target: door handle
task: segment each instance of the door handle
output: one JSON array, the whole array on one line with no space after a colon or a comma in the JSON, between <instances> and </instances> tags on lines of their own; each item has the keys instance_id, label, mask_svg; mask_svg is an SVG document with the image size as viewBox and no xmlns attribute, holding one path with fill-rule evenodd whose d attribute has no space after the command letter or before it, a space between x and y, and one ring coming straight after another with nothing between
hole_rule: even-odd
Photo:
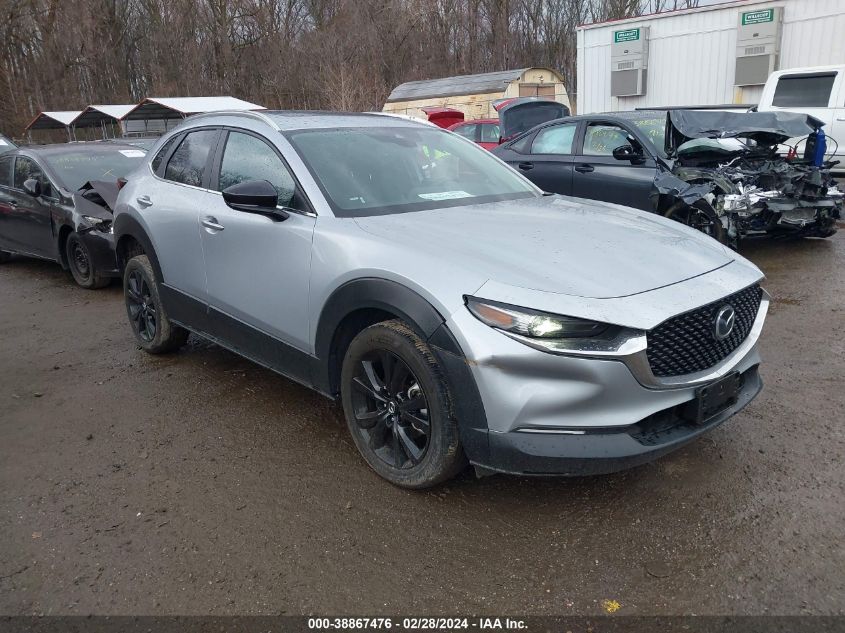
<instances>
[{"instance_id":1,"label":"door handle","mask_svg":"<svg viewBox=\"0 0 845 633\"><path fill-rule=\"evenodd\" d=\"M532 169L533 169L534 165L532 162L520 162L518 165L519 169L522 170L526 171Z\"/></svg>"},{"instance_id":2,"label":"door handle","mask_svg":"<svg viewBox=\"0 0 845 633\"><path fill-rule=\"evenodd\" d=\"M839 121L845 121L845 117L837 117L836 120Z\"/></svg>"},{"instance_id":3,"label":"door handle","mask_svg":"<svg viewBox=\"0 0 845 633\"><path fill-rule=\"evenodd\" d=\"M217 219L211 216L207 216L201 221L201 225L207 229L211 232L216 232L223 231L225 227L218 223Z\"/></svg>"},{"instance_id":4,"label":"door handle","mask_svg":"<svg viewBox=\"0 0 845 633\"><path fill-rule=\"evenodd\" d=\"M136 202L143 207L148 207L153 205L153 203L149 196L144 195L136 198Z\"/></svg>"},{"instance_id":5,"label":"door handle","mask_svg":"<svg viewBox=\"0 0 845 633\"><path fill-rule=\"evenodd\" d=\"M591 165L587 164L581 164L574 167L575 171L582 173L588 173L593 172L595 168Z\"/></svg>"}]
</instances>

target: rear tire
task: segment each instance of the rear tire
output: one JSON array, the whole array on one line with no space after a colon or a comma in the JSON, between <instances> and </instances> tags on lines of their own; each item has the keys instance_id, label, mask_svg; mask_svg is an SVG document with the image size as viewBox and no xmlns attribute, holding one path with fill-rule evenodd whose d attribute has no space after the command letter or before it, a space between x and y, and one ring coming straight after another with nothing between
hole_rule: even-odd
<instances>
[{"instance_id":1,"label":"rear tire","mask_svg":"<svg viewBox=\"0 0 845 633\"><path fill-rule=\"evenodd\" d=\"M89 250L79 235L75 231L67 237L65 251L70 271L77 284L85 289L98 289L109 285L111 279L100 275L93 262Z\"/></svg>"},{"instance_id":2,"label":"rear tire","mask_svg":"<svg viewBox=\"0 0 845 633\"><path fill-rule=\"evenodd\" d=\"M727 234L717 214L710 204L703 200L698 200L691 205L680 201L671 206L665 213L665 217L677 221L712 237L723 244L728 245Z\"/></svg>"},{"instance_id":3,"label":"rear tire","mask_svg":"<svg viewBox=\"0 0 845 633\"><path fill-rule=\"evenodd\" d=\"M437 485L456 475L467 463L460 442L457 421L453 419L450 395L441 368L425 342L402 321L393 320L369 326L353 339L344 358L341 375L341 397L348 428L358 449L370 467L386 480L402 488L421 489Z\"/></svg>"},{"instance_id":4,"label":"rear tire","mask_svg":"<svg viewBox=\"0 0 845 633\"><path fill-rule=\"evenodd\" d=\"M147 255L138 255L129 260L126 266L123 279L124 295L128 317L137 341L141 348L151 354L161 354L175 351L185 344L189 335L187 330L171 322L160 298L159 286Z\"/></svg>"}]
</instances>

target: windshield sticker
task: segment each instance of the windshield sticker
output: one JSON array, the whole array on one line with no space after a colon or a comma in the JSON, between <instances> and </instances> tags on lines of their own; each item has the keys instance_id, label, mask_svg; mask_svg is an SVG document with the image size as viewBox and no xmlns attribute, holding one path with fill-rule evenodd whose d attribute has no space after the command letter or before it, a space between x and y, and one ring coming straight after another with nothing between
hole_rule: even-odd
<instances>
[{"instance_id":1,"label":"windshield sticker","mask_svg":"<svg viewBox=\"0 0 845 633\"><path fill-rule=\"evenodd\" d=\"M121 154L127 157L132 158L141 158L145 156L145 152L138 150L119 150Z\"/></svg>"},{"instance_id":2,"label":"windshield sticker","mask_svg":"<svg viewBox=\"0 0 845 633\"><path fill-rule=\"evenodd\" d=\"M418 197L428 200L437 201L456 199L472 197L472 194L462 191L444 191L446 192L441 192L418 194Z\"/></svg>"},{"instance_id":3,"label":"windshield sticker","mask_svg":"<svg viewBox=\"0 0 845 633\"><path fill-rule=\"evenodd\" d=\"M5 146L9 144L5 141L6 140L1 139L0 140L0 146Z\"/></svg>"}]
</instances>

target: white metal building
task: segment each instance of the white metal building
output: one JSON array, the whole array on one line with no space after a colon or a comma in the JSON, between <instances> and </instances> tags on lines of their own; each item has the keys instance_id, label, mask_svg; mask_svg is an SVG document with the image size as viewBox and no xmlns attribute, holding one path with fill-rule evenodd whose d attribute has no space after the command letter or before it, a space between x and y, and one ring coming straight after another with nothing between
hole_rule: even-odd
<instances>
[{"instance_id":1,"label":"white metal building","mask_svg":"<svg viewBox=\"0 0 845 633\"><path fill-rule=\"evenodd\" d=\"M768 72L780 69L845 63L845 0L735 0L693 9L668 12L635 18L580 26L577 33L577 80L576 111L581 114L662 106L738 104L757 104Z\"/></svg>"}]
</instances>

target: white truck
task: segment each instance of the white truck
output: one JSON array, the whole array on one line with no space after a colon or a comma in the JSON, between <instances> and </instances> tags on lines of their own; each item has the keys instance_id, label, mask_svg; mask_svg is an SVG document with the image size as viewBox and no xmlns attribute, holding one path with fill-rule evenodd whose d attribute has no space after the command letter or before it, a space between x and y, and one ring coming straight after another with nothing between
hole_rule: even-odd
<instances>
[{"instance_id":1,"label":"white truck","mask_svg":"<svg viewBox=\"0 0 845 633\"><path fill-rule=\"evenodd\" d=\"M774 72L769 77L766 83L757 109L761 111L789 111L809 114L825 122L824 130L827 138L827 158L841 161L831 171L841 177L845 172L845 64L839 65L788 69ZM804 147L798 146L799 156Z\"/></svg>"}]
</instances>

